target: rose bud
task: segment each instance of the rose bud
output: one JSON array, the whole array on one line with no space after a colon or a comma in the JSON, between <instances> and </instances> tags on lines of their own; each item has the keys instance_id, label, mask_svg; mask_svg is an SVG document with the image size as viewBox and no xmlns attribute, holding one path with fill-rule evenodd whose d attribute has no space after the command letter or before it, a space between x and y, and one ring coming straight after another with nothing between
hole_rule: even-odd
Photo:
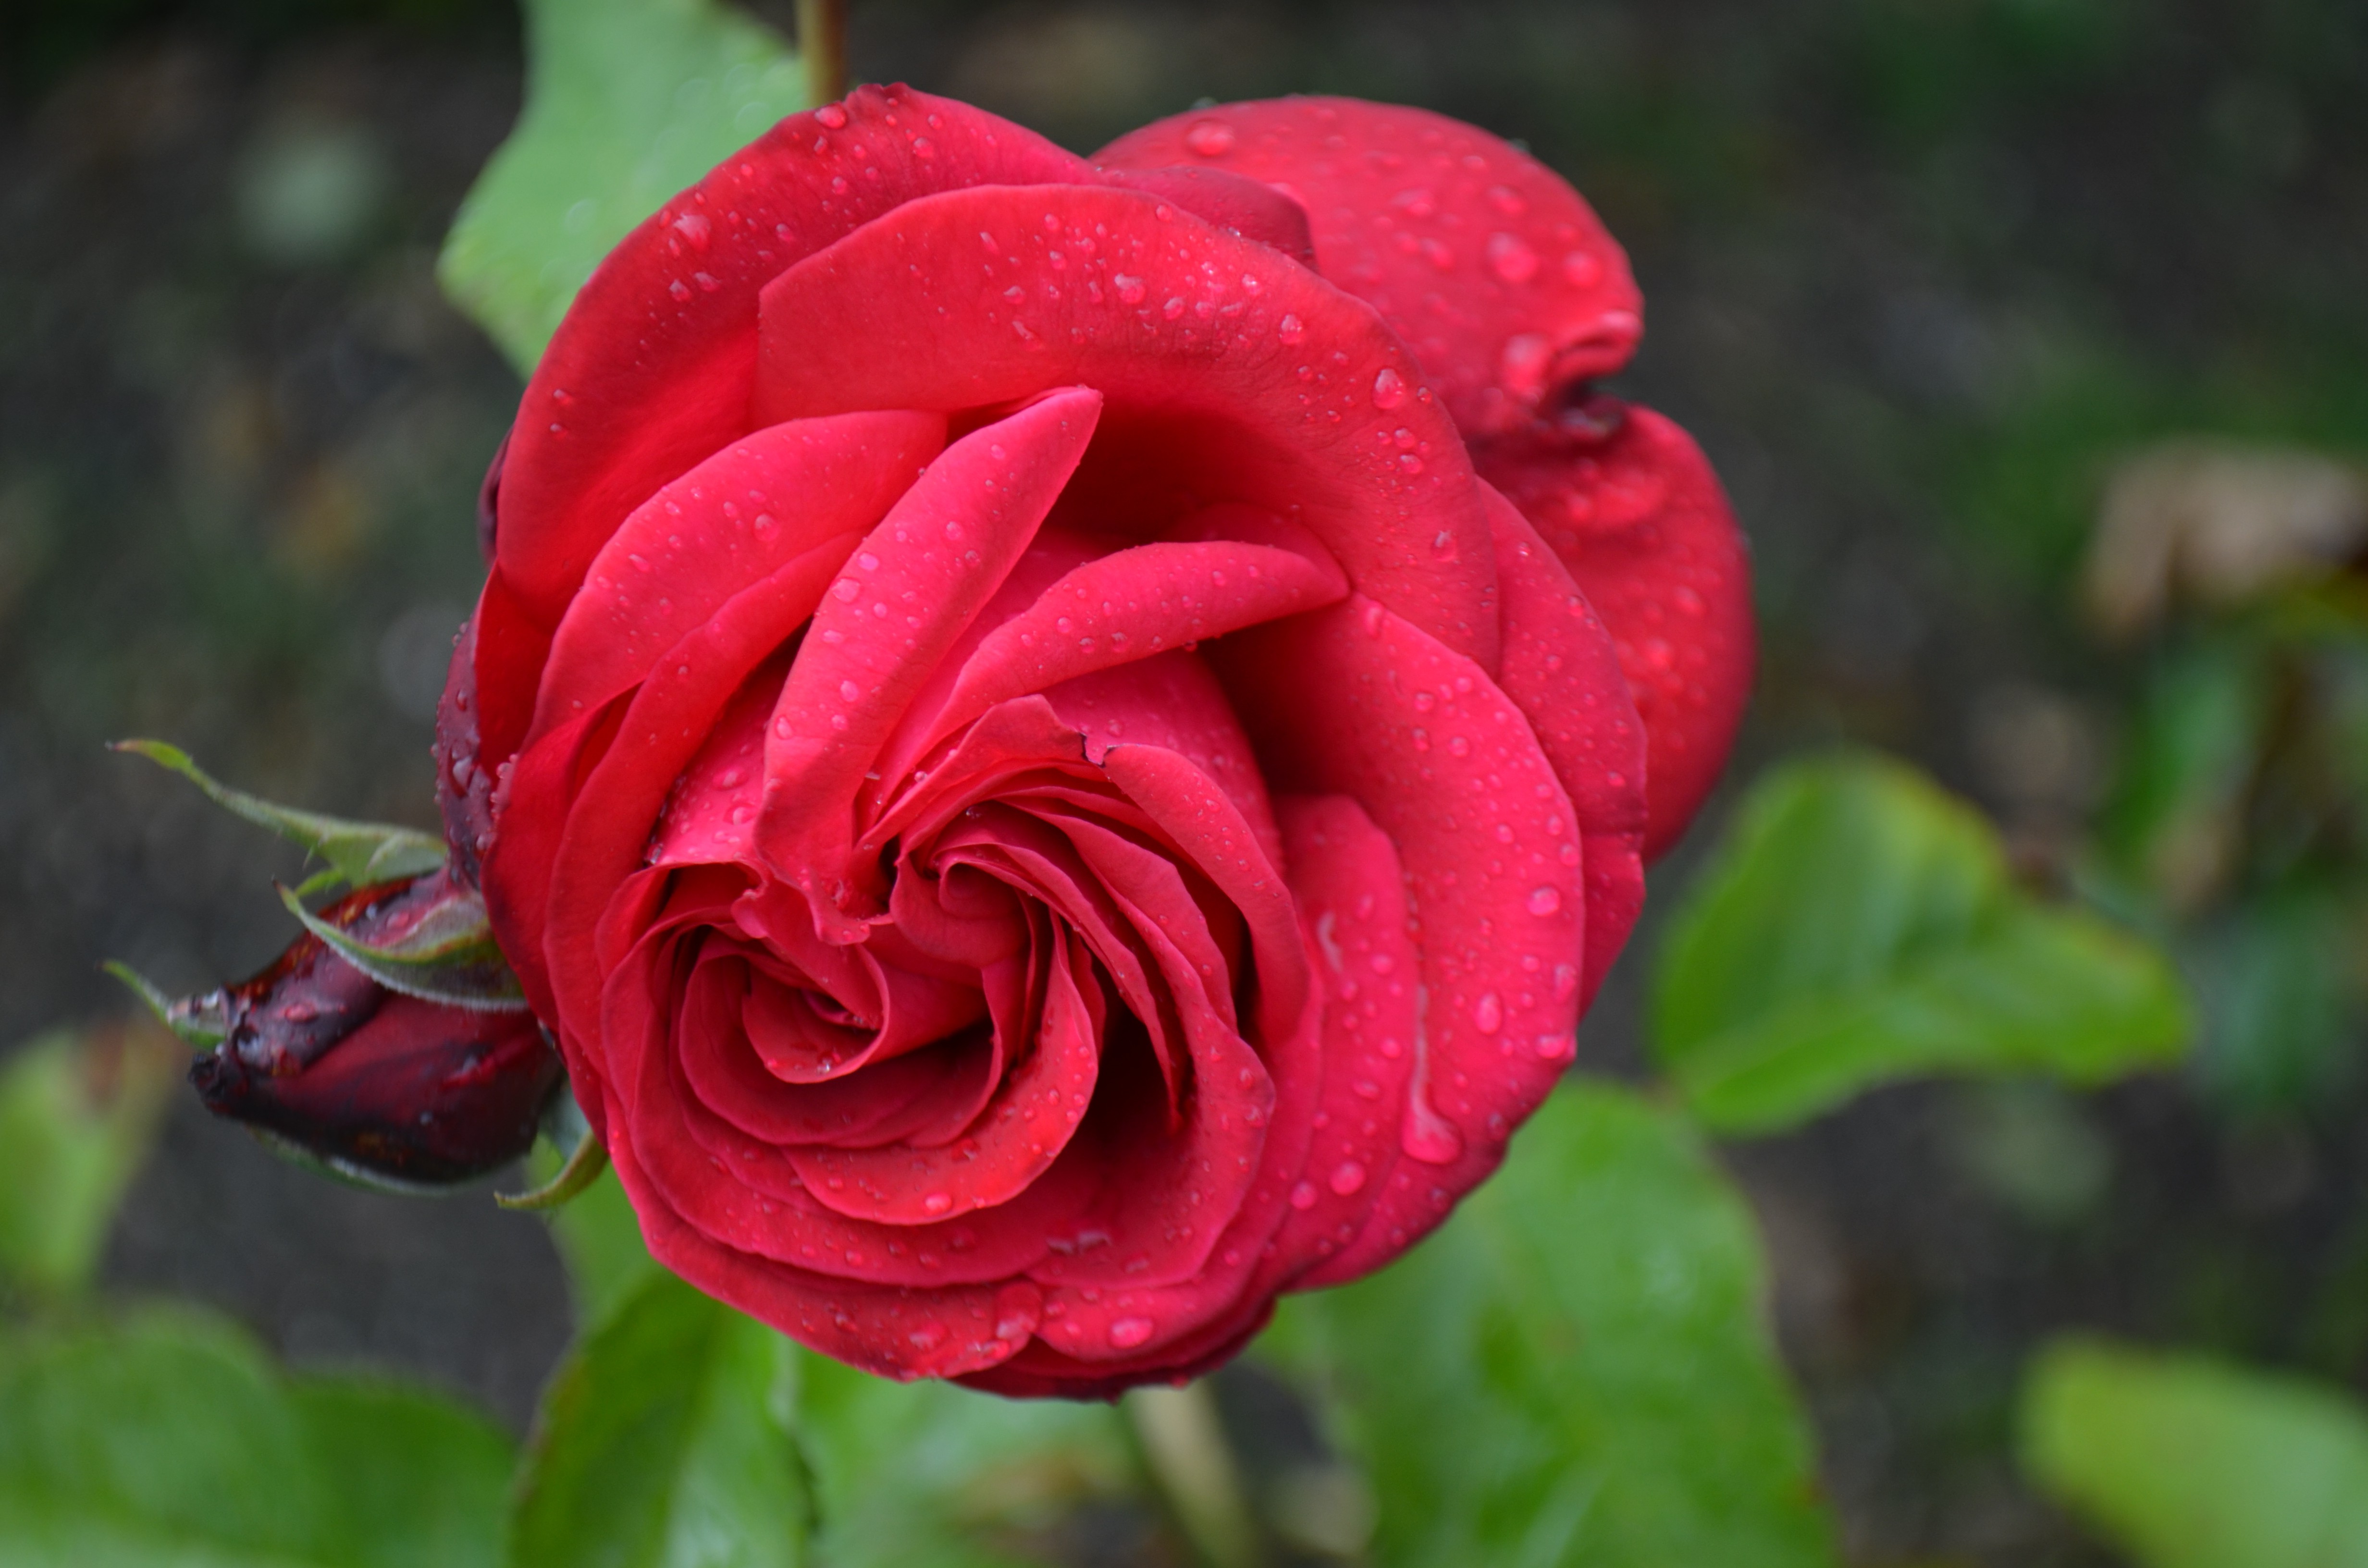
<instances>
[{"instance_id":1,"label":"rose bud","mask_svg":"<svg viewBox=\"0 0 2368 1568\"><path fill-rule=\"evenodd\" d=\"M259 975L174 1009L171 1020L222 1038L191 1067L190 1079L207 1108L343 1175L378 1186L443 1187L487 1175L526 1153L536 1136L539 1117L562 1078L562 1065L532 1016L521 1007L459 1005L395 990L339 954L329 934L360 949L404 956L421 933L467 923L474 898L441 871L359 890L310 917L306 932ZM437 978L431 969L421 971L427 989Z\"/></svg>"},{"instance_id":2,"label":"rose bud","mask_svg":"<svg viewBox=\"0 0 2368 1568\"><path fill-rule=\"evenodd\" d=\"M1002 1393L1098 1396L1212 1368L1259 1331L1281 1293L1350 1281L1413 1246L1483 1179L1574 1058L1576 1024L1640 911L1644 860L1679 835L1722 767L1749 685L1753 640L1744 540L1703 455L1672 422L1597 392L1640 337L1642 302L1622 253L1576 191L1522 151L1472 127L1415 110L1317 97L1217 108L1145 128L1086 161L978 108L901 88L869 88L782 122L652 215L589 278L535 370L490 492L492 568L453 670L438 754L448 824L476 861L488 915L662 1264L817 1350L883 1375L951 1377Z\"/></svg>"}]
</instances>

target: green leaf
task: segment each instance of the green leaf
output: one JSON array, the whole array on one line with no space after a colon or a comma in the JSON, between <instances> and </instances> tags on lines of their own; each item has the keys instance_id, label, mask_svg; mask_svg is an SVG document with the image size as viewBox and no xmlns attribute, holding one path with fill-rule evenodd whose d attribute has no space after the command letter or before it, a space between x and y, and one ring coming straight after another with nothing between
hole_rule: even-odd
<instances>
[{"instance_id":1,"label":"green leaf","mask_svg":"<svg viewBox=\"0 0 2368 1568\"><path fill-rule=\"evenodd\" d=\"M0 1561L19 1568L339 1568L487 1567L495 1561L499 1499L510 1467L509 1445L489 1424L429 1395L283 1380L244 1335L208 1313L151 1310L119 1322L14 1341L0 1348Z\"/></svg>"},{"instance_id":2,"label":"green leaf","mask_svg":"<svg viewBox=\"0 0 2368 1568\"><path fill-rule=\"evenodd\" d=\"M812 1470L818 1519L817 1555L833 1568L985 1568L1041 1561L1024 1547L1028 1533L1049 1527L1087 1499L1140 1493L1142 1481L1123 1420L1112 1405L1005 1400L943 1382L892 1383L812 1354L803 1357L799 1406L802 1438Z\"/></svg>"},{"instance_id":3,"label":"green leaf","mask_svg":"<svg viewBox=\"0 0 2368 1568\"><path fill-rule=\"evenodd\" d=\"M1340 1290L1292 1299L1259 1348L1315 1384L1346 1449L1366 1465L1379 1509L1372 1560L1381 1568L1484 1562L1493 1568L1659 1568L1678 1563L1738 1568L1824 1568L1834 1562L1829 1526L1816 1499L1809 1432L1775 1356L1761 1312L1765 1273L1749 1215L1680 1119L1612 1087L1565 1085L1515 1139L1506 1165L1432 1238L1378 1275Z\"/></svg>"},{"instance_id":4,"label":"green leaf","mask_svg":"<svg viewBox=\"0 0 2368 1568\"><path fill-rule=\"evenodd\" d=\"M2106 860L2120 873L2138 881L2173 909L2193 910L2225 887L2242 856L2244 795L2260 760L2274 706L2273 672L2263 649L2237 637L2224 637L2192 646L2162 662L2135 711L2119 758L2113 790L2099 818Z\"/></svg>"},{"instance_id":5,"label":"green leaf","mask_svg":"<svg viewBox=\"0 0 2368 1568\"><path fill-rule=\"evenodd\" d=\"M2092 1343L2067 1342L2050 1348L2033 1366L2023 1396L2021 1449L2024 1468L2042 1486L2100 1527L2147 1568L2368 1568L2368 1412L2333 1393L2296 1380L2249 1372L2197 1358L2150 1356Z\"/></svg>"},{"instance_id":6,"label":"green leaf","mask_svg":"<svg viewBox=\"0 0 2368 1568\"><path fill-rule=\"evenodd\" d=\"M518 123L465 199L444 247L438 270L446 292L491 335L522 375L529 373L575 295L602 258L640 221L784 116L808 106L797 60L772 31L712 0L526 0L529 63L526 105Z\"/></svg>"},{"instance_id":7,"label":"green leaf","mask_svg":"<svg viewBox=\"0 0 2368 1568\"><path fill-rule=\"evenodd\" d=\"M330 1478L355 1568L500 1568L502 1530L515 1455L510 1438L484 1415L443 1398L391 1382L350 1378L304 1380L290 1390L311 1460Z\"/></svg>"},{"instance_id":8,"label":"green leaf","mask_svg":"<svg viewBox=\"0 0 2368 1568\"><path fill-rule=\"evenodd\" d=\"M2208 1019L2195 1067L2202 1083L2222 1104L2246 1112L2296 1111L2327 1100L2357 1068L2355 1012L2360 981L2357 951L2362 911L2340 886L2307 876L2240 901L2202 936L2194 965Z\"/></svg>"},{"instance_id":9,"label":"green leaf","mask_svg":"<svg viewBox=\"0 0 2368 1568\"><path fill-rule=\"evenodd\" d=\"M527 1006L521 986L495 937L482 896L472 892L456 894L442 901L399 941L383 946L368 943L307 910L294 889L279 889L283 904L313 934L347 961L388 988L424 999L463 1007L501 1011L523 1010Z\"/></svg>"},{"instance_id":10,"label":"green leaf","mask_svg":"<svg viewBox=\"0 0 2368 1568\"><path fill-rule=\"evenodd\" d=\"M336 879L358 888L434 871L445 862L446 848L440 838L411 829L387 824L361 823L279 806L221 784L199 767L182 749L152 739L114 742L112 749L140 755L190 780L212 801L243 819L268 829L323 858ZM327 884L319 877L306 883L307 892L325 891Z\"/></svg>"},{"instance_id":11,"label":"green leaf","mask_svg":"<svg viewBox=\"0 0 2368 1568\"><path fill-rule=\"evenodd\" d=\"M1655 976L1654 1049L1693 1113L1722 1133L1767 1132L1800 1123L1871 1085L1920 1073L2043 1073L2087 1085L2173 1057L2193 1032L2190 1003L2167 959L2136 937L2082 910L2044 904L2013 886L1998 836L1981 817L1905 766L1873 756L1849 756L1782 767L1754 788L1725 843L1674 921Z\"/></svg>"},{"instance_id":12,"label":"green leaf","mask_svg":"<svg viewBox=\"0 0 2368 1568\"><path fill-rule=\"evenodd\" d=\"M52 1296L77 1292L89 1285L119 1203L149 1151L167 1096L178 1078L184 1056L151 1028L51 1033L18 1051L0 1069L0 1285Z\"/></svg>"},{"instance_id":13,"label":"green leaf","mask_svg":"<svg viewBox=\"0 0 2368 1568\"><path fill-rule=\"evenodd\" d=\"M648 1254L632 1207L612 1169L604 1169L577 1195L560 1208L545 1211L555 1241L566 1266L578 1324L601 1323L658 1267ZM529 1162L529 1176L541 1186L553 1182L565 1166L554 1145L541 1141Z\"/></svg>"},{"instance_id":14,"label":"green leaf","mask_svg":"<svg viewBox=\"0 0 2368 1568\"><path fill-rule=\"evenodd\" d=\"M517 1568L787 1568L804 1562L807 1508L803 1471L792 1437L795 1349L770 1330L711 1300L668 1274L653 1273L579 1344L548 1389L519 1482L511 1526L509 1562Z\"/></svg>"}]
</instances>

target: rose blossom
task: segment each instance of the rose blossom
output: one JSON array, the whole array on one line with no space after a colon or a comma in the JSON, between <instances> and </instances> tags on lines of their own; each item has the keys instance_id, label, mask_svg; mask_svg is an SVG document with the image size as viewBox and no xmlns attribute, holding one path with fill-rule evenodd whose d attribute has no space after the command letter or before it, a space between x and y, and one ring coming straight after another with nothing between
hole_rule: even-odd
<instances>
[{"instance_id":1,"label":"rose blossom","mask_svg":"<svg viewBox=\"0 0 2368 1568\"><path fill-rule=\"evenodd\" d=\"M1089 163L959 102L872 88L782 123L644 222L586 284L534 376L490 489L493 566L448 692L439 745L447 823L662 1263L819 1350L884 1375L954 1377L1000 1392L1094 1395L1213 1367L1258 1330L1279 1292L1352 1279L1411 1245L1485 1176L1571 1060L1576 1020L1638 913L1643 853L1675 835L1717 772L1748 686L1752 648L1742 546L1713 478L1681 432L1586 387L1626 359L1641 327L1626 261L1575 191L1508 144L1432 114L1333 99L1238 105L1147 127Z\"/></svg>"}]
</instances>

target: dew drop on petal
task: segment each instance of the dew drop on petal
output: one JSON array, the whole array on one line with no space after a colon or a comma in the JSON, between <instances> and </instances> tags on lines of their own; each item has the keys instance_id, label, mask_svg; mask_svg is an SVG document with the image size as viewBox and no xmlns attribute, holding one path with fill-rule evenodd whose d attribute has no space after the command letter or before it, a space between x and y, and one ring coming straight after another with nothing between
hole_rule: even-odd
<instances>
[{"instance_id":1,"label":"dew drop on petal","mask_svg":"<svg viewBox=\"0 0 2368 1568\"><path fill-rule=\"evenodd\" d=\"M1156 1326L1150 1319L1139 1317L1128 1317L1112 1321L1108 1331L1108 1337L1114 1346L1122 1349L1133 1348L1147 1342L1155 1331Z\"/></svg>"},{"instance_id":2,"label":"dew drop on petal","mask_svg":"<svg viewBox=\"0 0 2368 1568\"><path fill-rule=\"evenodd\" d=\"M1343 1161L1331 1174L1328 1184L1336 1194L1343 1197L1352 1195L1362 1187L1367 1178L1365 1167L1357 1161Z\"/></svg>"},{"instance_id":3,"label":"dew drop on petal","mask_svg":"<svg viewBox=\"0 0 2368 1568\"><path fill-rule=\"evenodd\" d=\"M1556 889L1551 886L1539 886L1531 891L1526 901L1526 906L1531 915L1543 917L1555 915L1562 907L1562 896Z\"/></svg>"},{"instance_id":4,"label":"dew drop on petal","mask_svg":"<svg viewBox=\"0 0 2368 1568\"><path fill-rule=\"evenodd\" d=\"M1393 369L1385 367L1378 372L1372 386L1372 399L1375 406L1383 410L1395 409L1405 401L1406 391L1403 378Z\"/></svg>"}]
</instances>

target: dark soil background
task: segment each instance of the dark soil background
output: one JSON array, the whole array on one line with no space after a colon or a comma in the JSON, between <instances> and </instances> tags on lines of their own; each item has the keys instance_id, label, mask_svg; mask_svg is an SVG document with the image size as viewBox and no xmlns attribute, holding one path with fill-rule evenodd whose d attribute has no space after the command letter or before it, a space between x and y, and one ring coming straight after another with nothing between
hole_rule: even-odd
<instances>
[{"instance_id":1,"label":"dark soil background","mask_svg":"<svg viewBox=\"0 0 2368 1568\"><path fill-rule=\"evenodd\" d=\"M2069 585L2107 466L2146 437L2206 428L2368 447L2368 9L2336 0L1854 0L1319 5L855 3L854 72L968 97L1081 148L1197 100L1322 90L1424 104L1520 139L1584 189L1630 250L1650 305L1646 346L1617 390L1665 408L1703 440L1755 540L1765 637L1762 679L1734 778L1801 749L1845 739L1901 750L1992 810L2040 854L2077 824L2101 788L2138 670L2081 631ZM291 934L268 884L295 861L104 739L159 734L259 793L344 813L432 824L427 730L450 633L476 590L472 494L518 387L483 337L439 301L431 262L455 204L518 109L517 17L490 0L21 0L0 16L0 1048L125 1006L96 962L116 955L181 991L259 968ZM1769 1228L1780 1331L1822 1427L1826 1475L1855 1563L2069 1564L2111 1561L2017 1482L2009 1455L2013 1386L2033 1345L2073 1326L2213 1348L2368 1387L2368 1120L2356 1096L2240 1119L2166 1077L2083 1097L2032 1086L1923 1086L1882 1093L1803 1133L1727 1151ZM123 1292L182 1292L227 1307L298 1361L387 1363L468 1390L519 1427L570 1327L563 1277L541 1226L482 1199L411 1203L340 1189L285 1165L182 1103L113 1240L107 1278ZM1635 1073L1646 927L1582 1036L1582 1066ZM1717 806L1654 881L1664 912L1721 818Z\"/></svg>"}]
</instances>

